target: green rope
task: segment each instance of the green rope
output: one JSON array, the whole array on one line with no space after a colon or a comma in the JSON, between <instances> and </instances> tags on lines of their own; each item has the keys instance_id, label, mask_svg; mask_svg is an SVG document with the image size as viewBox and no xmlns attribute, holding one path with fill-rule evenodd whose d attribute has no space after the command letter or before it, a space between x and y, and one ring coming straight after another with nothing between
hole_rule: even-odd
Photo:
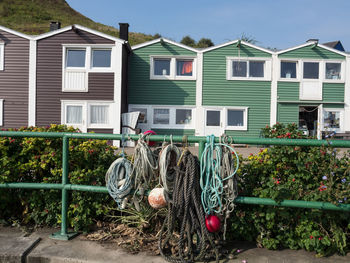
<instances>
[{"instance_id":1,"label":"green rope","mask_svg":"<svg viewBox=\"0 0 350 263\"><path fill-rule=\"evenodd\" d=\"M202 190L201 199L204 210L207 215L211 214L214 212L218 214L222 213L223 207L223 202L222 197L224 193L225 184L229 179L233 178L237 171L239 167L239 158L236 152L233 148L226 144L222 143L215 143L215 137L216 136L212 135L207 137L207 142L201 158L201 167L200 171L201 175L200 180L200 185ZM225 172L222 159L223 155L223 148L227 148L230 152L234 154L236 158L236 164L235 168L232 173L225 177L226 172Z\"/></svg>"}]
</instances>

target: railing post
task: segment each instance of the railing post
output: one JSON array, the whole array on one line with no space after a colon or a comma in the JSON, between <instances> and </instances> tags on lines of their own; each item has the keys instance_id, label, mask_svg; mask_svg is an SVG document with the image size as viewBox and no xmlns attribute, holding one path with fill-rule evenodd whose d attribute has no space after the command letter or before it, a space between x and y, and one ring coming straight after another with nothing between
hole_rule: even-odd
<instances>
[{"instance_id":1,"label":"railing post","mask_svg":"<svg viewBox=\"0 0 350 263\"><path fill-rule=\"evenodd\" d=\"M69 171L69 139L68 137L64 135L63 137L62 146L62 187L63 185L62 192L62 198L61 219L61 230L62 231L51 234L51 238L55 239L64 240L68 240L75 237L79 233L71 232L69 233L67 230L67 219L68 197L68 191L63 187L69 183L68 177Z\"/></svg>"}]
</instances>

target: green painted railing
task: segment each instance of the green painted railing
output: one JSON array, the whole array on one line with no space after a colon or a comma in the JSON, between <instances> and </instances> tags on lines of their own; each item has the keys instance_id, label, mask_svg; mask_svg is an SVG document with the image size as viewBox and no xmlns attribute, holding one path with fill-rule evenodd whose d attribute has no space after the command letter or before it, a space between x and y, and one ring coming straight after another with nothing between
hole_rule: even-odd
<instances>
[{"instance_id":1,"label":"green painted railing","mask_svg":"<svg viewBox=\"0 0 350 263\"><path fill-rule=\"evenodd\" d=\"M106 187L99 186L81 185L70 184L68 179L69 157L69 138L83 139L121 140L125 138L133 140L138 140L140 136L136 135L106 134L82 133L29 132L5 131L0 131L0 137L29 137L52 138L62 138L63 140L62 184L40 183L6 183L0 184L0 189L5 188L9 189L13 188L20 189L54 189L62 191L62 202L61 215L62 219L60 231L51 235L51 238L62 240L68 240L74 237L77 233L68 232L67 223L68 191L82 191L104 193L108 193ZM229 137L225 139L228 143L258 145L273 145L296 146L330 146L340 148L350 148L350 140L332 140L334 141L303 139L277 139L255 138L233 138ZM285 200L278 203L272 199L240 196L235 199L234 203L261 205L267 205L289 207L330 210L346 212L350 212L350 205L346 204L335 205L331 203L294 200ZM163 142L164 141L199 143L199 151L198 155L201 156L203 152L207 138L204 136L173 136L153 135L148 138L151 141ZM214 142L219 142L220 138L216 137Z\"/></svg>"}]
</instances>

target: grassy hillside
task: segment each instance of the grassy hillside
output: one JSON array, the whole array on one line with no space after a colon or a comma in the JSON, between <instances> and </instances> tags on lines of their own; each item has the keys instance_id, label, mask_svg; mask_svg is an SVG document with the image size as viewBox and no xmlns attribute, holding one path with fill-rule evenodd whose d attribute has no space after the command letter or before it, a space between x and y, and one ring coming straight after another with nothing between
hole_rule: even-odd
<instances>
[{"instance_id":1,"label":"grassy hillside","mask_svg":"<svg viewBox=\"0 0 350 263\"><path fill-rule=\"evenodd\" d=\"M51 21L60 21L62 26L62 27L73 24L79 24L114 36L119 37L119 30L113 27L104 25L100 23L97 23L88 18L71 8L65 0L0 0L0 25L28 34L35 35L47 32L49 31L49 25ZM154 39L153 35L147 35L140 33L131 33L129 35L129 40L131 45L137 44Z\"/></svg>"}]
</instances>

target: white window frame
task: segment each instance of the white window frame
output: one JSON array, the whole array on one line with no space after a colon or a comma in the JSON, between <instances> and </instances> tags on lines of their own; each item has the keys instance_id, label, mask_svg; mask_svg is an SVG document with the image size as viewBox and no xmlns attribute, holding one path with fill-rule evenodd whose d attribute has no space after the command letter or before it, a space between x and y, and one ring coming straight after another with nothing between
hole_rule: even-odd
<instances>
[{"instance_id":1,"label":"white window frame","mask_svg":"<svg viewBox=\"0 0 350 263\"><path fill-rule=\"evenodd\" d=\"M116 64L116 53L114 45L99 44L91 45L87 45L63 44L62 47L62 92L88 92L88 77L89 73L100 72L115 72ZM83 89L69 89L65 88L65 80L67 72L72 72L85 73L85 85ZM111 67L92 67L92 58L93 60L92 51L95 50L111 50ZM85 50L85 67L67 67L67 56L68 50Z\"/></svg>"},{"instance_id":2,"label":"white window frame","mask_svg":"<svg viewBox=\"0 0 350 263\"><path fill-rule=\"evenodd\" d=\"M4 113L3 108L3 103L4 99L0 99L0 126L3 126L3 117Z\"/></svg>"},{"instance_id":3,"label":"white window frame","mask_svg":"<svg viewBox=\"0 0 350 263\"><path fill-rule=\"evenodd\" d=\"M301 71L301 63L303 63L299 60L287 59L280 59L279 64L278 73L279 71L278 81L292 82L296 82L300 81ZM296 78L282 78L281 75L281 63L283 62L287 62L296 63Z\"/></svg>"},{"instance_id":4,"label":"white window frame","mask_svg":"<svg viewBox=\"0 0 350 263\"><path fill-rule=\"evenodd\" d=\"M4 55L4 49L5 45L2 41L0 44L0 71L3 71L4 69L4 60L5 62Z\"/></svg>"},{"instance_id":5,"label":"white window frame","mask_svg":"<svg viewBox=\"0 0 350 263\"><path fill-rule=\"evenodd\" d=\"M327 108L323 107L323 112L338 112L340 113L340 128L326 128L325 126L324 117L325 117L324 113L322 113L322 131L329 131L344 132L344 111L345 113L344 109L340 108Z\"/></svg>"},{"instance_id":6,"label":"white window frame","mask_svg":"<svg viewBox=\"0 0 350 263\"><path fill-rule=\"evenodd\" d=\"M271 80L272 66L272 58L266 57L267 58L257 57L226 57L226 79L229 80L243 80L264 81L269 81ZM249 77L249 62L251 61L264 61L264 77ZM232 76L232 65L233 61L246 62L248 62L247 65L247 77L236 77Z\"/></svg>"},{"instance_id":7,"label":"white window frame","mask_svg":"<svg viewBox=\"0 0 350 263\"><path fill-rule=\"evenodd\" d=\"M224 129L227 130L237 130L246 131L248 128L248 107L224 107L224 113L223 111L224 119ZM239 110L243 111L243 126L232 126L228 125L228 110Z\"/></svg>"},{"instance_id":8,"label":"white window frame","mask_svg":"<svg viewBox=\"0 0 350 263\"><path fill-rule=\"evenodd\" d=\"M87 113L88 119L87 117L88 123L88 128L113 128L112 125L112 116L113 118L112 109L112 103L114 102L87 102L87 106L88 114ZM91 106L108 106L108 122L103 124L99 124L91 123Z\"/></svg>"},{"instance_id":9,"label":"white window frame","mask_svg":"<svg viewBox=\"0 0 350 263\"><path fill-rule=\"evenodd\" d=\"M324 60L323 63L322 68L323 66L323 82L326 83L344 83L345 81L345 67L346 61L344 60ZM341 79L327 79L326 76L326 63L338 63L341 65L340 78Z\"/></svg>"},{"instance_id":10,"label":"white window frame","mask_svg":"<svg viewBox=\"0 0 350 263\"><path fill-rule=\"evenodd\" d=\"M139 127L143 129L152 129L150 128L159 129L195 129L195 122L196 110L195 106L190 106L162 105L148 105L134 104L130 104L129 107L129 112L136 111L133 109L147 109L147 123L138 124L138 128ZM169 109L169 124L154 124L153 121L153 115L154 109ZM176 124L176 109L192 110L192 119L191 124Z\"/></svg>"},{"instance_id":11,"label":"white window frame","mask_svg":"<svg viewBox=\"0 0 350 263\"><path fill-rule=\"evenodd\" d=\"M102 128L108 129L112 129L113 127L113 116L114 108L113 101L101 101L81 100L61 100L61 123L67 125L79 128L80 129L84 132L87 132L87 129ZM109 107L108 111L108 123L106 124L95 124L91 123L90 117L91 115L91 109L90 111L92 105L98 105L107 106ZM67 124L66 116L67 106L82 106L82 124Z\"/></svg>"},{"instance_id":12,"label":"white window frame","mask_svg":"<svg viewBox=\"0 0 350 263\"><path fill-rule=\"evenodd\" d=\"M196 78L197 72L196 74L197 66L197 58L194 56L150 56L150 79L153 80L196 80ZM154 60L156 59L170 59L170 74L168 75L154 75ZM176 61L178 60L192 60L192 76L180 76L176 74Z\"/></svg>"}]
</instances>

